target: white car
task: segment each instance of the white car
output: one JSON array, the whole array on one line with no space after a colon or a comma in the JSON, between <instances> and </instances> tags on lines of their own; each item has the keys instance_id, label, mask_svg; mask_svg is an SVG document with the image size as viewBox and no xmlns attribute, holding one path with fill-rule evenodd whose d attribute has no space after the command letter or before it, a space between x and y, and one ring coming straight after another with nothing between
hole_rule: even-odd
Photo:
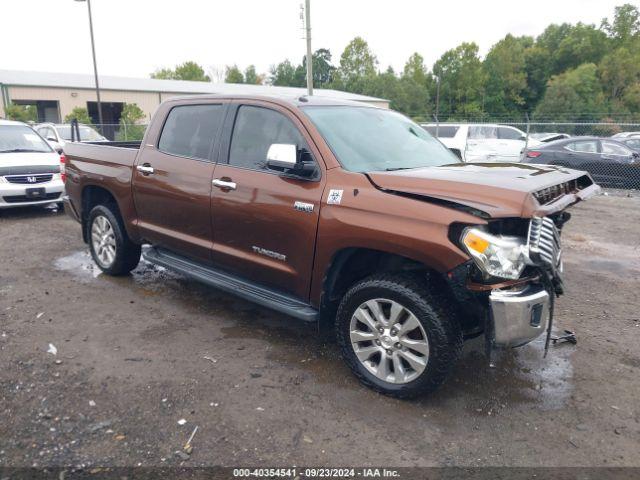
<instances>
[{"instance_id":1,"label":"white car","mask_svg":"<svg viewBox=\"0 0 640 480\"><path fill-rule=\"evenodd\" d=\"M44 123L36 126L35 129L39 134L51 144L53 148L62 151L66 143L71 141L72 137L71 128L71 124L62 124ZM80 137L80 142L97 142L108 141L108 139L103 136L90 126L80 124L78 128Z\"/></svg>"},{"instance_id":2,"label":"white car","mask_svg":"<svg viewBox=\"0 0 640 480\"><path fill-rule=\"evenodd\" d=\"M61 206L64 193L64 184L61 174L61 166L65 160L64 155L58 153L39 135L29 126L20 122L0 120L0 209L23 206L56 203Z\"/></svg>"},{"instance_id":3,"label":"white car","mask_svg":"<svg viewBox=\"0 0 640 480\"><path fill-rule=\"evenodd\" d=\"M631 131L629 132L621 132L613 135L611 138L618 139L636 137L640 137L640 132L638 131Z\"/></svg>"},{"instance_id":4,"label":"white car","mask_svg":"<svg viewBox=\"0 0 640 480\"><path fill-rule=\"evenodd\" d=\"M528 143L526 133L512 126L493 124L460 124L446 123L444 124L425 124L421 126L439 140L462 160L466 162L519 162L525 146L535 146L542 143L529 137Z\"/></svg>"}]
</instances>

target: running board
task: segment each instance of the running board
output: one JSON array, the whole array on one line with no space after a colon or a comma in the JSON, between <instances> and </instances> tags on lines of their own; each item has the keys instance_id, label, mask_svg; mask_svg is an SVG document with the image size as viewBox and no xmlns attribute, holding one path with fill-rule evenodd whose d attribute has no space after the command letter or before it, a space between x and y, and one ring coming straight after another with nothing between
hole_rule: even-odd
<instances>
[{"instance_id":1,"label":"running board","mask_svg":"<svg viewBox=\"0 0 640 480\"><path fill-rule=\"evenodd\" d=\"M319 312L310 305L288 295L272 290L230 274L199 263L163 249L152 247L143 251L143 258L149 262L167 268L216 288L243 298L257 304L308 322L317 322Z\"/></svg>"}]
</instances>

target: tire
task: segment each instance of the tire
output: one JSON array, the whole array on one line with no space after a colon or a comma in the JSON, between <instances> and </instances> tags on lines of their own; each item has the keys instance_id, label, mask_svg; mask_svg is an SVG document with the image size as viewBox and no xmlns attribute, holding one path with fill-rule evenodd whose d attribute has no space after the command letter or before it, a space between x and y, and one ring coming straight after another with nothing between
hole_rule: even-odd
<instances>
[{"instance_id":1,"label":"tire","mask_svg":"<svg viewBox=\"0 0 640 480\"><path fill-rule=\"evenodd\" d=\"M414 274L376 274L357 283L348 290L339 306L336 319L336 333L343 357L357 378L366 386L378 392L398 398L410 398L429 393L435 390L444 382L460 355L462 344L462 333L459 322L454 311L447 306L452 303L444 295L428 287L426 280ZM375 326L381 327L384 332L375 332Z\"/></svg>"},{"instance_id":2,"label":"tire","mask_svg":"<svg viewBox=\"0 0 640 480\"><path fill-rule=\"evenodd\" d=\"M114 276L126 275L138 265L141 253L141 246L134 243L129 239L118 211L111 205L97 205L90 211L86 227L91 254L94 261L104 273Z\"/></svg>"}]
</instances>

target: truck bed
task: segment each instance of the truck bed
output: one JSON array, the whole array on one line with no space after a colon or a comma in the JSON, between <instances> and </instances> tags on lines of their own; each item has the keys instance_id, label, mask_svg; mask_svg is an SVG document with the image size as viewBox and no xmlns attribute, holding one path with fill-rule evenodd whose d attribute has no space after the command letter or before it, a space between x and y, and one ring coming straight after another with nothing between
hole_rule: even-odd
<instances>
[{"instance_id":1,"label":"truck bed","mask_svg":"<svg viewBox=\"0 0 640 480\"><path fill-rule=\"evenodd\" d=\"M140 142L96 142L94 143L70 143L65 146L65 154L70 162L84 162L123 165L131 167L133 166L140 147Z\"/></svg>"}]
</instances>

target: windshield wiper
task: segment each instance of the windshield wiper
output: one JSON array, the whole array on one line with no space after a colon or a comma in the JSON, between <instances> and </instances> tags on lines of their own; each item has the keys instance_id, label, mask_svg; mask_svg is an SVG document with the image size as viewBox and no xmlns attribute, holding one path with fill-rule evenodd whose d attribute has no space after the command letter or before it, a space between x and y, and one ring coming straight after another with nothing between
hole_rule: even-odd
<instances>
[{"instance_id":1,"label":"windshield wiper","mask_svg":"<svg viewBox=\"0 0 640 480\"><path fill-rule=\"evenodd\" d=\"M386 168L385 171L391 171L406 170L416 168L418 167L389 167L391 168Z\"/></svg>"},{"instance_id":2,"label":"windshield wiper","mask_svg":"<svg viewBox=\"0 0 640 480\"><path fill-rule=\"evenodd\" d=\"M40 150L29 149L21 148L16 148L14 149L4 150L0 150L0 153L46 153L46 151Z\"/></svg>"}]
</instances>

